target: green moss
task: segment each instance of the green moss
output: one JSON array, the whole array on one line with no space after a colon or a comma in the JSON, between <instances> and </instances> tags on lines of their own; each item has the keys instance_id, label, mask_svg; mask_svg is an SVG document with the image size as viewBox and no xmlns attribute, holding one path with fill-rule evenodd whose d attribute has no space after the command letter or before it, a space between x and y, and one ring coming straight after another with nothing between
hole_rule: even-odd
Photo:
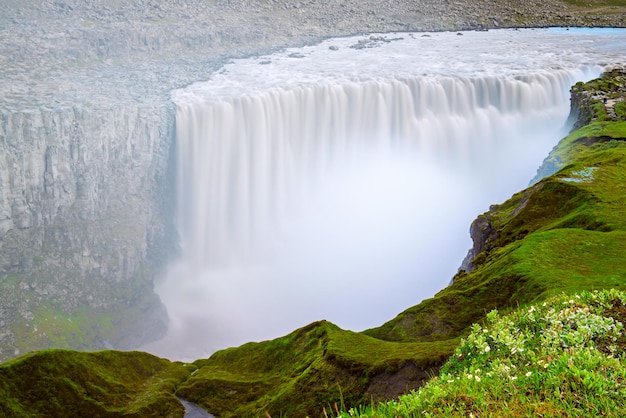
<instances>
[{"instance_id":1,"label":"green moss","mask_svg":"<svg viewBox=\"0 0 626 418\"><path fill-rule=\"evenodd\" d=\"M382 388L388 385L399 384L403 389L419 386L423 380L429 377L425 371L435 372L459 342L451 341L433 344L414 343L402 344L378 340L359 333L342 330L333 324L323 321L307 326L279 339L260 343L253 343L217 352L211 358L194 362L199 370L178 388L178 393L185 398L198 403L216 415L222 417L260 416L268 413L272 416L321 416L324 408L333 410L335 404L353 404L388 397ZM386 385L376 386L376 382L382 378L386 378Z\"/></svg>"},{"instance_id":2,"label":"green moss","mask_svg":"<svg viewBox=\"0 0 626 418\"><path fill-rule=\"evenodd\" d=\"M626 0L563 0L567 3L575 6L587 8L608 7L626 7Z\"/></svg>"},{"instance_id":3,"label":"green moss","mask_svg":"<svg viewBox=\"0 0 626 418\"><path fill-rule=\"evenodd\" d=\"M61 417L68 416L113 417L125 416L130 417L182 417L184 409L174 395L175 385L188 374L189 369L179 363L173 363L145 353L106 351L89 353L64 350L47 350L28 354L0 365L0 412L7 417Z\"/></svg>"},{"instance_id":4,"label":"green moss","mask_svg":"<svg viewBox=\"0 0 626 418\"><path fill-rule=\"evenodd\" d=\"M4 290L5 289L11 289L15 287L18 283L20 279L20 276L16 273L10 273L5 277L1 279L0 280L0 289Z\"/></svg>"},{"instance_id":5,"label":"green moss","mask_svg":"<svg viewBox=\"0 0 626 418\"><path fill-rule=\"evenodd\" d=\"M34 308L32 320L22 320L16 323L13 327L19 349L24 352L34 348L57 347L71 347L75 349L89 349L94 346L94 341L110 339L114 333L111 313L92 309L87 307L81 307L75 312L69 314L49 303L43 303Z\"/></svg>"},{"instance_id":6,"label":"green moss","mask_svg":"<svg viewBox=\"0 0 626 418\"><path fill-rule=\"evenodd\" d=\"M624 119L626 119L626 101L622 100L622 101L617 102L615 106L615 112L617 117Z\"/></svg>"}]
</instances>

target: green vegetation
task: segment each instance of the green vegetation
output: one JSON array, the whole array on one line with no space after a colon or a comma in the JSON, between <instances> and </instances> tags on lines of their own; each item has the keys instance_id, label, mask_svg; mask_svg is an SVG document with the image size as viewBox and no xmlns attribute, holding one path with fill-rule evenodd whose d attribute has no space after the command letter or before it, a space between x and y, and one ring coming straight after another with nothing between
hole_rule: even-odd
<instances>
[{"instance_id":1,"label":"green vegetation","mask_svg":"<svg viewBox=\"0 0 626 418\"><path fill-rule=\"evenodd\" d=\"M0 415L7 418L44 417L179 417L183 415L184 409L174 395L175 385L189 373L189 368L145 353L106 351L89 353L64 350L46 350L25 355L0 365Z\"/></svg>"},{"instance_id":2,"label":"green vegetation","mask_svg":"<svg viewBox=\"0 0 626 418\"><path fill-rule=\"evenodd\" d=\"M565 3L575 6L586 8L616 7L626 7L626 0L564 0Z\"/></svg>"},{"instance_id":3,"label":"green vegetation","mask_svg":"<svg viewBox=\"0 0 626 418\"><path fill-rule=\"evenodd\" d=\"M626 416L626 367L624 360L626 341L623 324L626 319L626 292L614 290L597 292L583 292L579 295L552 297L541 304L519 309L510 315L502 317L496 310L487 315L485 326L474 325L470 334L460 345L438 376L416 391L392 401L365 408L353 408L341 414L342 417L416 417L447 416L454 417L579 416Z\"/></svg>"},{"instance_id":4,"label":"green vegetation","mask_svg":"<svg viewBox=\"0 0 626 418\"><path fill-rule=\"evenodd\" d=\"M14 287L19 283L19 279L20 279L19 275L15 273L10 273L5 277L1 279L0 280L0 290L4 291L5 289L9 289Z\"/></svg>"},{"instance_id":5,"label":"green vegetation","mask_svg":"<svg viewBox=\"0 0 626 418\"><path fill-rule=\"evenodd\" d=\"M358 333L342 330L330 323L323 321L311 324L279 339L260 343L252 343L218 352L206 360L199 360L194 363L200 370L178 387L178 394L186 399L199 404L218 417L262 416L268 413L272 416L320 416L324 408L333 410L335 404L353 405L372 399L384 399L418 385L437 371L459 342L451 341L433 344L414 343L402 344L381 341Z\"/></svg>"},{"instance_id":6,"label":"green vegetation","mask_svg":"<svg viewBox=\"0 0 626 418\"><path fill-rule=\"evenodd\" d=\"M0 280L0 288L8 306L4 319L9 323L11 339L0 340L0 359L4 359L16 349L22 353L35 349L44 349L50 347L90 350L101 348L108 342L113 345L124 346L126 338L133 338L132 329L133 321L124 328L123 324L128 324L128 318L144 318L149 309L157 310L160 306L149 306L159 301L152 298L151 288L142 294L126 283L120 283L115 291L119 295L133 290L139 294L135 297L129 296L125 300L135 300L134 304L127 306L121 303L112 307L94 307L84 302L76 307L68 308L58 301L48 300L36 289L24 284L24 280L14 273ZM7 346L12 346L10 352Z\"/></svg>"},{"instance_id":7,"label":"green vegetation","mask_svg":"<svg viewBox=\"0 0 626 418\"><path fill-rule=\"evenodd\" d=\"M94 310L84 307L71 314L66 313L59 309L55 309L50 303L42 303L33 313L33 321L23 319L13 326L20 351L30 347L73 347L77 349L88 349L100 338L112 334L112 328L111 315L105 312L99 313Z\"/></svg>"}]
</instances>

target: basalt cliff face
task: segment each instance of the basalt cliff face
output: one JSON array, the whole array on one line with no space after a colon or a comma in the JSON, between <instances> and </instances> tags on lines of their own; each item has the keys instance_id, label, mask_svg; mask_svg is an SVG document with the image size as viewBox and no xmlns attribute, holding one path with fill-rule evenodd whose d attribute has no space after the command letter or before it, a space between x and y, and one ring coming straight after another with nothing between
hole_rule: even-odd
<instances>
[{"instance_id":1,"label":"basalt cliff face","mask_svg":"<svg viewBox=\"0 0 626 418\"><path fill-rule=\"evenodd\" d=\"M570 25L624 25L624 10L607 8L597 13L572 8L559 1L523 3L462 1L450 2L422 1L418 2L340 1L321 2L251 1L148 1L8 0L0 6L0 232L0 361L31 349L55 346L78 348L129 348L159 337L166 330L166 314L153 290L153 281L168 254L175 254L170 163L174 151L172 137L174 121L169 91L206 78L228 58L312 42L325 37L380 31L407 30L439 30L523 26Z\"/></svg>"},{"instance_id":2,"label":"basalt cliff face","mask_svg":"<svg viewBox=\"0 0 626 418\"><path fill-rule=\"evenodd\" d=\"M169 123L157 103L157 107L141 106L96 110L78 106L72 108L34 109L0 114L0 261L1 288L0 359L22 350L57 345L89 348L111 346L129 348L162 331L166 323L165 315L152 291L154 258L162 251L165 229L163 221L167 207L166 174L169 149L168 135ZM75 316L84 316L72 335L60 340L58 333L67 334L69 328L60 320L71 322ZM124 325L123 315L131 312L135 326Z\"/></svg>"}]
</instances>

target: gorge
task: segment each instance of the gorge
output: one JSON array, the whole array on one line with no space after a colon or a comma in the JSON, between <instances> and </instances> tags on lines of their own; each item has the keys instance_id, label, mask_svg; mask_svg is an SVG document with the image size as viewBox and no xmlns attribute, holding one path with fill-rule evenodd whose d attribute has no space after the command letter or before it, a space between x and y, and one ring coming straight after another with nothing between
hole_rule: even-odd
<instances>
[{"instance_id":1,"label":"gorge","mask_svg":"<svg viewBox=\"0 0 626 418\"><path fill-rule=\"evenodd\" d=\"M431 378L486 309L516 306L539 300L550 292L620 287L624 277L622 130L621 80L573 89L572 113L566 123L570 86L625 63L624 29L579 29L568 26L623 26L626 16L622 6L600 1L585 5L557 1L439 2L427 0L389 3L370 1L289 2L285 1L7 0L0 5L0 359L0 367L0 413L9 416L66 415L68 406L109 416L183 415L175 393L220 416L320 414L320 408L339 402L355 405L398 396ZM193 363L170 362L144 353L106 350L95 353L57 350L23 353L52 347L80 349L141 349ZM579 129L550 153L530 187L506 199L529 183L541 161L574 121ZM466 231L473 217L502 201L472 223L473 247L458 273L459 264L471 243ZM559 29L484 30L519 26ZM268 337L274 340L222 348Z\"/></svg>"},{"instance_id":2,"label":"gorge","mask_svg":"<svg viewBox=\"0 0 626 418\"><path fill-rule=\"evenodd\" d=\"M2 96L0 119L0 273L3 297L0 301L0 359L6 359L32 349L54 346L81 348L132 348L162 336L167 326L166 310L152 290L154 281L177 250L173 161L174 111L170 91L210 77L233 57L254 56L288 46L314 44L328 37L391 31L437 31L502 27L568 25L618 25L624 21L621 8L575 9L559 1L525 3L505 2L475 4L469 0L443 4L429 1L398 3L391 7L376 1L307 3L231 1L226 2L141 0L102 2L98 0L28 0L3 2L0 6L0 89ZM369 40L361 46L386 42Z\"/></svg>"}]
</instances>

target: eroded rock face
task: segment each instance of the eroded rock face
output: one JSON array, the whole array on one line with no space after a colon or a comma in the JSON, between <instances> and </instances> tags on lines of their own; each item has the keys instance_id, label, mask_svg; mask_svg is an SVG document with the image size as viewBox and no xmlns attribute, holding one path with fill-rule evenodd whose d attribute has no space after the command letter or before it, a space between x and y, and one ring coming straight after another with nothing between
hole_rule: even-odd
<instances>
[{"instance_id":1,"label":"eroded rock face","mask_svg":"<svg viewBox=\"0 0 626 418\"><path fill-rule=\"evenodd\" d=\"M115 109L97 110L80 107L56 109L34 109L0 113L0 274L3 297L0 301L4 322L0 329L6 336L0 343L0 358L5 358L17 349L27 349L54 344L48 336L38 336L36 331L57 312L73 315L80 309L93 310L104 316L130 309L137 328L128 335L108 331L96 336L99 341L82 341L85 347L104 348L106 341L118 348L129 348L163 332L166 324L164 312L152 290L153 268L150 258L158 254L163 243L166 226L164 220L170 198L166 178L172 120L167 119L168 112L157 103L151 107L145 105ZM28 333L28 344L20 342L21 333ZM13 339L15 347L3 343ZM101 321L92 318L93 327Z\"/></svg>"},{"instance_id":2,"label":"eroded rock face","mask_svg":"<svg viewBox=\"0 0 626 418\"><path fill-rule=\"evenodd\" d=\"M488 244L499 237L497 229L493 226L491 217L489 211L483 214L478 216L472 223L470 229L470 235L472 239L473 245L462 262L459 270L470 272L476 269L476 263L475 258L484 251Z\"/></svg>"}]
</instances>

